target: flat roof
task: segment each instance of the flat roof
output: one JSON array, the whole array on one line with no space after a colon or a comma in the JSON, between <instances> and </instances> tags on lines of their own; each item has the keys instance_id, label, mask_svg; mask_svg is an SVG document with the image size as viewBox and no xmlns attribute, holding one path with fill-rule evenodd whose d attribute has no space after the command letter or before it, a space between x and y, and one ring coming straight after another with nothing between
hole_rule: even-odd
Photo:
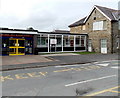
<instances>
[{"instance_id":1,"label":"flat roof","mask_svg":"<svg viewBox=\"0 0 120 98\"><path fill-rule=\"evenodd\" d=\"M4 28L0 28L0 33L4 33L17 34L37 34L35 35L40 34L45 34L58 35L87 35L87 33L85 34L71 33L69 31L65 32L66 31L62 32L62 30L57 30L57 32L52 31L54 32L41 32L37 30L32 29L28 30L30 29L23 30L25 29L14 29Z\"/></svg>"}]
</instances>

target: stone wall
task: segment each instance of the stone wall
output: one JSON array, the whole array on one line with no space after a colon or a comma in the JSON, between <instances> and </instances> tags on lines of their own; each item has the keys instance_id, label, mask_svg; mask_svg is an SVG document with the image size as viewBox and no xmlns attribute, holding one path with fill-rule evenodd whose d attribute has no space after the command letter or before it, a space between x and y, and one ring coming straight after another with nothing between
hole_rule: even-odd
<instances>
[{"instance_id":1,"label":"stone wall","mask_svg":"<svg viewBox=\"0 0 120 98\"><path fill-rule=\"evenodd\" d=\"M81 31L80 26L75 27L71 27L70 30L71 33L77 33L81 34L86 33L88 34L88 39L91 39L92 43L92 51L99 52L101 51L101 42L100 44L101 39L107 39L107 49L108 53L111 53L112 51L112 46L111 31L111 21L102 14L96 9L95 8L89 17L85 24L86 28L86 30L82 30ZM103 30L93 30L93 22L97 22L98 21L105 21L106 23L106 28Z\"/></svg>"},{"instance_id":2,"label":"stone wall","mask_svg":"<svg viewBox=\"0 0 120 98\"><path fill-rule=\"evenodd\" d=\"M118 30L118 26L119 26L118 22L112 22L112 37L113 43L112 48L113 46L113 52L112 50L113 53L118 52L117 45L117 38L119 38L120 36L119 35L120 31Z\"/></svg>"}]
</instances>

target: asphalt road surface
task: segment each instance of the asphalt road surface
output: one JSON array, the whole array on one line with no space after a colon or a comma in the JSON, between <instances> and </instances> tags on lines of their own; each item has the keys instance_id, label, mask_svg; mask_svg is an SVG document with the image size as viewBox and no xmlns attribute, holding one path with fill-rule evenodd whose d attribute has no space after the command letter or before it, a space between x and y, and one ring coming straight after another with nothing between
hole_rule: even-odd
<instances>
[{"instance_id":1,"label":"asphalt road surface","mask_svg":"<svg viewBox=\"0 0 120 98\"><path fill-rule=\"evenodd\" d=\"M14 70L8 71L4 71L0 77L2 79L0 79L2 83L2 96L118 96L118 95L120 92L119 87L120 89L120 85L118 83L118 71L119 69L118 62L120 62L120 61L116 60L111 60L113 61L104 61L91 63L74 65L53 66L49 67L38 68L28 69Z\"/></svg>"}]
</instances>

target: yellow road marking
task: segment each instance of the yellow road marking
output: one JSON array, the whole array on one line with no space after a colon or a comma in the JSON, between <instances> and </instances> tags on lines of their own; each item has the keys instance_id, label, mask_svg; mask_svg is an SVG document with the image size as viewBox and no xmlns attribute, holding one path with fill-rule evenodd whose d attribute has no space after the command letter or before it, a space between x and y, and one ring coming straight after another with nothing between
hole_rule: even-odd
<instances>
[{"instance_id":1,"label":"yellow road marking","mask_svg":"<svg viewBox=\"0 0 120 98\"><path fill-rule=\"evenodd\" d=\"M0 81L4 82L6 80L13 80L15 79L11 78L11 75L10 75L3 77L4 76L0 76Z\"/></svg>"},{"instance_id":2,"label":"yellow road marking","mask_svg":"<svg viewBox=\"0 0 120 98\"><path fill-rule=\"evenodd\" d=\"M0 76L0 82L5 82L3 81L10 80L21 79L25 79L33 77L37 77L46 76L46 74L49 72L34 72L30 73L23 73L17 74L10 76L12 75L4 76Z\"/></svg>"},{"instance_id":3,"label":"yellow road marking","mask_svg":"<svg viewBox=\"0 0 120 98\"><path fill-rule=\"evenodd\" d=\"M35 72L31 73L26 73L28 76L33 77L40 77L42 75L37 75L37 73Z\"/></svg>"},{"instance_id":4,"label":"yellow road marking","mask_svg":"<svg viewBox=\"0 0 120 98\"><path fill-rule=\"evenodd\" d=\"M120 93L120 91L115 91L111 90L110 92Z\"/></svg>"},{"instance_id":5,"label":"yellow road marking","mask_svg":"<svg viewBox=\"0 0 120 98\"><path fill-rule=\"evenodd\" d=\"M49 72L39 72L41 75L46 76L46 74Z\"/></svg>"},{"instance_id":6,"label":"yellow road marking","mask_svg":"<svg viewBox=\"0 0 120 98\"><path fill-rule=\"evenodd\" d=\"M107 92L109 92L114 89L119 88L120 88L120 86L118 86L111 88L107 89L97 92L91 94L85 95L88 96L93 96Z\"/></svg>"},{"instance_id":7,"label":"yellow road marking","mask_svg":"<svg viewBox=\"0 0 120 98\"><path fill-rule=\"evenodd\" d=\"M54 72L62 72L74 70L77 71L85 70L89 70L101 68L102 67L94 65L92 66L83 67L77 68L71 68L59 70L53 71Z\"/></svg>"},{"instance_id":8,"label":"yellow road marking","mask_svg":"<svg viewBox=\"0 0 120 98\"><path fill-rule=\"evenodd\" d=\"M15 75L16 79L25 79L29 77L25 76L25 73L21 73L23 74L17 74Z\"/></svg>"},{"instance_id":9,"label":"yellow road marking","mask_svg":"<svg viewBox=\"0 0 120 98\"><path fill-rule=\"evenodd\" d=\"M70 69L66 69L53 71L54 72L60 72L69 71L73 69L71 67Z\"/></svg>"}]
</instances>

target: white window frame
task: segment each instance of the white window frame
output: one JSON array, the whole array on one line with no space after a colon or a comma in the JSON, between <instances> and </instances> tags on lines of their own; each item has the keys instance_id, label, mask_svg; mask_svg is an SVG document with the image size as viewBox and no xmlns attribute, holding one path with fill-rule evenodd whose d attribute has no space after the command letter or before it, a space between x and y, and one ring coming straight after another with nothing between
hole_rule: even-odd
<instances>
[{"instance_id":1,"label":"white window frame","mask_svg":"<svg viewBox=\"0 0 120 98\"><path fill-rule=\"evenodd\" d=\"M105 22L101 21L97 21L99 22L93 22L93 28L94 32L96 30L103 30L104 29L103 24Z\"/></svg>"}]
</instances>

